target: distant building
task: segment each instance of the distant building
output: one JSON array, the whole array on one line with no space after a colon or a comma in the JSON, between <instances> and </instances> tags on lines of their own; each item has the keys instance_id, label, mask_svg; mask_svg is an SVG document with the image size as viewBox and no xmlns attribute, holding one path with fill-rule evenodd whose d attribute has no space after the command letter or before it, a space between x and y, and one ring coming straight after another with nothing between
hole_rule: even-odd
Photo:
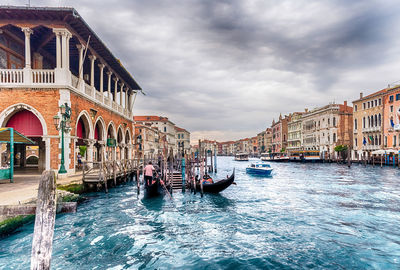
<instances>
[{"instance_id":1,"label":"distant building","mask_svg":"<svg viewBox=\"0 0 400 270\"><path fill-rule=\"evenodd\" d=\"M383 108L384 106L383 113L383 126L384 146L383 144L384 149L400 150L400 86L398 86L393 88L389 89L384 93L383 100ZM379 114L378 116L377 125L379 125ZM374 117L374 126L375 124L375 115Z\"/></svg>"},{"instance_id":2,"label":"distant building","mask_svg":"<svg viewBox=\"0 0 400 270\"><path fill-rule=\"evenodd\" d=\"M190 152L190 132L184 129L179 127L175 127L176 131L176 143L178 152L182 154L189 154Z\"/></svg>"},{"instance_id":3,"label":"distant building","mask_svg":"<svg viewBox=\"0 0 400 270\"><path fill-rule=\"evenodd\" d=\"M346 145L352 148L352 107L348 106L346 100L343 105L334 103L311 110L302 116L303 136L303 146L305 150L319 150L322 158L329 159L337 158L334 149L336 145Z\"/></svg>"},{"instance_id":4,"label":"distant building","mask_svg":"<svg viewBox=\"0 0 400 270\"><path fill-rule=\"evenodd\" d=\"M288 129L288 123L291 119L291 115L285 115L283 118L281 114L278 121L276 123L274 120L271 126L272 132L272 153L276 153L285 152L287 147Z\"/></svg>"},{"instance_id":5,"label":"distant building","mask_svg":"<svg viewBox=\"0 0 400 270\"><path fill-rule=\"evenodd\" d=\"M302 124L302 115L306 112L293 112L292 115L291 119L288 123L288 143L287 148L288 152L298 151L303 149L302 136L303 131Z\"/></svg>"},{"instance_id":6,"label":"distant building","mask_svg":"<svg viewBox=\"0 0 400 270\"><path fill-rule=\"evenodd\" d=\"M148 126L150 125L135 124L134 139L135 137L135 151L136 157L140 158L153 159L157 157L158 155L162 153L162 148L160 145L160 133L158 129L154 127Z\"/></svg>"},{"instance_id":7,"label":"distant building","mask_svg":"<svg viewBox=\"0 0 400 270\"><path fill-rule=\"evenodd\" d=\"M383 133L383 126L384 104L383 99L388 89L384 89L364 97L362 92L360 95L360 99L353 101L353 127L354 125L353 132L354 136L352 158L360 160L369 156L370 156L372 151L382 149L384 148ZM390 111L391 102L388 98L387 104Z\"/></svg>"},{"instance_id":8,"label":"distant building","mask_svg":"<svg viewBox=\"0 0 400 270\"><path fill-rule=\"evenodd\" d=\"M135 116L133 117L135 124L141 124L147 126L156 127L159 131L165 135L167 144L168 152L168 156L172 151L173 155L177 154L176 134L175 124L166 117L158 116Z\"/></svg>"}]
</instances>

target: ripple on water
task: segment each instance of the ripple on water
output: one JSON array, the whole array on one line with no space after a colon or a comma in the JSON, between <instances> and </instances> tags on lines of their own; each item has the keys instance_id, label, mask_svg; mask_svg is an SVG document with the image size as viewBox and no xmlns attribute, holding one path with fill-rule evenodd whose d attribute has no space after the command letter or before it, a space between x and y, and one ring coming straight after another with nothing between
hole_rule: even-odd
<instances>
[{"instance_id":1,"label":"ripple on water","mask_svg":"<svg viewBox=\"0 0 400 270\"><path fill-rule=\"evenodd\" d=\"M332 269L391 269L400 268L400 234L398 228L400 221L400 173L398 169L389 168L354 166L350 169L336 164L271 164L274 168L273 178L251 177L245 173L246 162L236 162L229 158L219 158L219 171L216 178L224 178L236 167L236 185L217 195L206 195L202 198L197 194L175 192L173 201L167 198L144 199L141 193L138 197L135 184L126 184L110 190L110 194L98 193L88 194L90 199L81 205L76 214L59 215L56 221L53 252L53 269L249 269L300 269L309 268ZM29 268L33 224L22 227L18 233L0 241L0 269L24 269Z\"/></svg>"}]
</instances>

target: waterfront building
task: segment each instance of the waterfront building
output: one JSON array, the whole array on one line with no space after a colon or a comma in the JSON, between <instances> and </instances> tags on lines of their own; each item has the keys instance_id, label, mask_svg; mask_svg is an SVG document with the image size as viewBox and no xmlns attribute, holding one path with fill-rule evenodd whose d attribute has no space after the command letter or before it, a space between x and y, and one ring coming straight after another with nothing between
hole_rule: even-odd
<instances>
[{"instance_id":1,"label":"waterfront building","mask_svg":"<svg viewBox=\"0 0 400 270\"><path fill-rule=\"evenodd\" d=\"M302 122L302 118L303 112L294 112L292 115L291 119L288 123L288 144L287 148L288 152L298 151L303 149L302 140L302 129L303 131Z\"/></svg>"},{"instance_id":2,"label":"waterfront building","mask_svg":"<svg viewBox=\"0 0 400 270\"><path fill-rule=\"evenodd\" d=\"M135 123L136 124L140 124L155 127L163 134L165 135L166 139L168 152L167 154L173 153L173 155L177 155L178 148L176 142L176 133L175 124L166 117L160 116L134 116L133 119Z\"/></svg>"},{"instance_id":3,"label":"waterfront building","mask_svg":"<svg viewBox=\"0 0 400 270\"><path fill-rule=\"evenodd\" d=\"M235 149L235 142L233 141L229 141L225 142L218 143L221 147L221 151L218 153L221 155L230 156L234 155Z\"/></svg>"},{"instance_id":4,"label":"waterfront building","mask_svg":"<svg viewBox=\"0 0 400 270\"><path fill-rule=\"evenodd\" d=\"M250 138L243 138L245 139L241 139L235 142L235 150L234 154L241 153L245 153L249 154L250 150Z\"/></svg>"},{"instance_id":5,"label":"waterfront building","mask_svg":"<svg viewBox=\"0 0 400 270\"><path fill-rule=\"evenodd\" d=\"M383 97L383 124L382 122L383 128L383 139L384 137L383 145L384 149L400 150L400 85L395 87L391 88L384 92ZM378 125L379 123L379 116L378 118Z\"/></svg>"},{"instance_id":6,"label":"waterfront building","mask_svg":"<svg viewBox=\"0 0 400 270\"><path fill-rule=\"evenodd\" d=\"M254 157L258 156L259 152L258 154L258 143L257 136L250 138L249 141L249 155Z\"/></svg>"},{"instance_id":7,"label":"waterfront building","mask_svg":"<svg viewBox=\"0 0 400 270\"><path fill-rule=\"evenodd\" d=\"M342 104L333 103L308 111L302 116L303 136L303 146L305 150L318 150L322 159L334 159L338 156L334 149L336 145L346 145L352 148L352 116L352 107L348 106L346 101Z\"/></svg>"},{"instance_id":8,"label":"waterfront building","mask_svg":"<svg viewBox=\"0 0 400 270\"><path fill-rule=\"evenodd\" d=\"M260 154L265 152L266 138L266 132L265 130L257 134L257 145L258 151Z\"/></svg>"},{"instance_id":9,"label":"waterfront building","mask_svg":"<svg viewBox=\"0 0 400 270\"><path fill-rule=\"evenodd\" d=\"M271 126L272 132L272 153L278 153L285 152L287 147L288 129L288 123L291 119L291 115L285 115L283 118L281 114L278 121L276 123L273 119L273 122Z\"/></svg>"},{"instance_id":10,"label":"waterfront building","mask_svg":"<svg viewBox=\"0 0 400 270\"><path fill-rule=\"evenodd\" d=\"M0 127L12 127L35 142L38 147L38 172L51 169L59 170L62 158L64 156L67 174L74 174L78 165L77 155L80 150L84 150L84 159L90 162L95 161L126 159L134 157L132 139L133 131L132 112L134 96L141 88L131 75L82 18L74 8L43 8L2 6L0 13ZM17 145L15 152L25 157L26 146ZM63 128L59 128L58 121L62 115L66 116ZM63 134L63 143L60 141Z\"/></svg>"},{"instance_id":11,"label":"waterfront building","mask_svg":"<svg viewBox=\"0 0 400 270\"><path fill-rule=\"evenodd\" d=\"M187 130L176 126L175 128L176 132L176 144L178 148L178 152L182 154L189 154L190 152L190 132L187 131Z\"/></svg>"},{"instance_id":12,"label":"waterfront building","mask_svg":"<svg viewBox=\"0 0 400 270\"><path fill-rule=\"evenodd\" d=\"M154 127L148 126L150 125L135 124L135 129L134 133L136 157L141 158L149 159L153 159L163 152L163 150L160 146L160 133L158 129Z\"/></svg>"},{"instance_id":13,"label":"waterfront building","mask_svg":"<svg viewBox=\"0 0 400 270\"><path fill-rule=\"evenodd\" d=\"M383 132L384 106L383 98L388 89L384 89L363 97L363 93L360 93L360 98L354 101L353 102L353 132L354 136L353 145L352 158L359 160L370 157L372 151L379 150L384 148ZM387 106L392 106L392 103L388 101Z\"/></svg>"},{"instance_id":14,"label":"waterfront building","mask_svg":"<svg viewBox=\"0 0 400 270\"><path fill-rule=\"evenodd\" d=\"M272 130L271 128L267 128L266 130L265 139L265 151L263 152L272 153Z\"/></svg>"}]
</instances>

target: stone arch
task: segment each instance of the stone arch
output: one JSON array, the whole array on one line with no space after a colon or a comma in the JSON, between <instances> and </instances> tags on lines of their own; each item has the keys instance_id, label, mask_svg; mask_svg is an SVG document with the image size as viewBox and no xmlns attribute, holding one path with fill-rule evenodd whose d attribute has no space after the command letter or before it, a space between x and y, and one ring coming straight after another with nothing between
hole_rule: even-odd
<instances>
[{"instance_id":1,"label":"stone arch","mask_svg":"<svg viewBox=\"0 0 400 270\"><path fill-rule=\"evenodd\" d=\"M124 143L125 141L124 129L123 129L122 125L120 125L118 126L117 135L117 142L120 143Z\"/></svg>"},{"instance_id":2,"label":"stone arch","mask_svg":"<svg viewBox=\"0 0 400 270\"><path fill-rule=\"evenodd\" d=\"M22 103L18 103L10 106L0 113L0 127L5 127L7 123L14 114L21 111L25 110L29 111L35 115L39 120L42 126L42 132L43 136L47 135L47 126L46 122L40 112L38 111L33 107L27 104Z\"/></svg>"},{"instance_id":3,"label":"stone arch","mask_svg":"<svg viewBox=\"0 0 400 270\"><path fill-rule=\"evenodd\" d=\"M40 158L38 166L38 171L40 172L44 170L50 170L50 138L48 137L48 133L47 124L44 118L40 112L33 107L27 104L23 103L18 103L10 106L3 110L0 114L0 127L6 127L10 119L15 115L20 112L27 111L33 114L41 124L41 136L35 137L34 141L39 145L39 156Z\"/></svg>"},{"instance_id":4,"label":"stone arch","mask_svg":"<svg viewBox=\"0 0 400 270\"><path fill-rule=\"evenodd\" d=\"M104 120L100 115L96 120L94 126L94 139L95 139L101 141L105 141L107 136L106 132L106 125ZM99 126L100 130L96 128ZM96 138L96 132L97 134L97 139Z\"/></svg>"},{"instance_id":5,"label":"stone arch","mask_svg":"<svg viewBox=\"0 0 400 270\"><path fill-rule=\"evenodd\" d=\"M93 139L94 137L93 124L91 118L89 114L86 110L83 110L78 116L76 121L75 128L75 136L78 137L78 133L77 135L79 122L81 119L84 125L85 131L85 133L84 138L81 139Z\"/></svg>"},{"instance_id":6,"label":"stone arch","mask_svg":"<svg viewBox=\"0 0 400 270\"><path fill-rule=\"evenodd\" d=\"M117 135L115 134L117 134L114 122L112 121L110 121L107 127L107 138L115 138L116 140Z\"/></svg>"},{"instance_id":7,"label":"stone arch","mask_svg":"<svg viewBox=\"0 0 400 270\"><path fill-rule=\"evenodd\" d=\"M126 144L130 144L132 142L132 138L130 129L128 127L125 132L125 142Z\"/></svg>"},{"instance_id":8,"label":"stone arch","mask_svg":"<svg viewBox=\"0 0 400 270\"><path fill-rule=\"evenodd\" d=\"M131 154L131 150L132 144L131 146L132 140L131 132L129 128L127 128L125 132L125 159L131 159L132 153Z\"/></svg>"}]
</instances>

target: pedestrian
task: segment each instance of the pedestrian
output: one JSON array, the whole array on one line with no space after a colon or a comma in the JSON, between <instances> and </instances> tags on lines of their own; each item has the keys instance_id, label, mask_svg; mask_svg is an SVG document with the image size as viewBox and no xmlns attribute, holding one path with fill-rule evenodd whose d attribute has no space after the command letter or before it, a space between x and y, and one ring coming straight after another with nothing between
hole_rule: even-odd
<instances>
[{"instance_id":1,"label":"pedestrian","mask_svg":"<svg viewBox=\"0 0 400 270\"><path fill-rule=\"evenodd\" d=\"M82 157L79 151L77 155L78 165L78 169L81 168L82 164Z\"/></svg>"},{"instance_id":2,"label":"pedestrian","mask_svg":"<svg viewBox=\"0 0 400 270\"><path fill-rule=\"evenodd\" d=\"M148 164L148 165L145 166L144 171L144 179L147 186L151 185L150 184L151 179L152 181L153 176L153 172L155 169L153 166L151 160Z\"/></svg>"}]
</instances>

